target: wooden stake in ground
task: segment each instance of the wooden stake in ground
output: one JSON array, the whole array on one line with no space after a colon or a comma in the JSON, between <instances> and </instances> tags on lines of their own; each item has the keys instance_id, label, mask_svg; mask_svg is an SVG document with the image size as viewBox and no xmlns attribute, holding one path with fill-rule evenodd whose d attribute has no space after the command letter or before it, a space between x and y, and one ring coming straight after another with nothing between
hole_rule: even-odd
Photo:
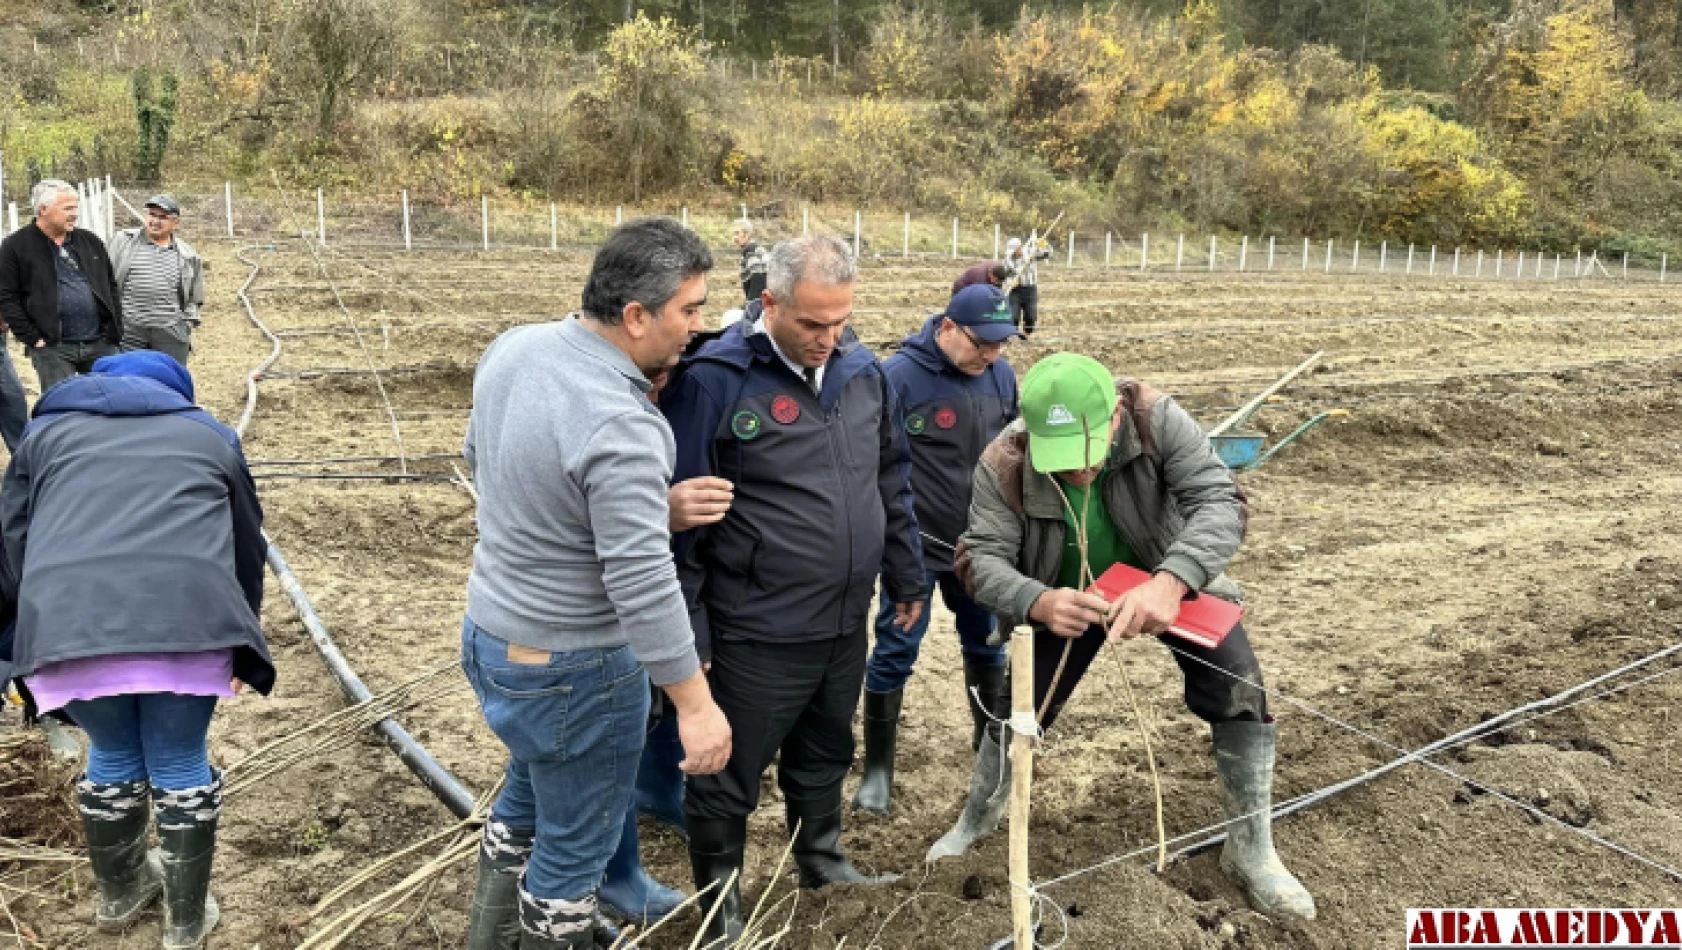
<instances>
[{"instance_id":1,"label":"wooden stake in ground","mask_svg":"<svg viewBox=\"0 0 1682 950\"><path fill-rule=\"evenodd\" d=\"M1009 806L1009 871L1015 947L1019 950L1031 950L1034 945L1032 918L1033 914L1029 854L1029 825L1033 771L1033 736L1013 729L1009 754L1012 767L1012 785ZM1014 634L1011 650L1012 724L1035 721L1034 699L1033 633L1020 631Z\"/></svg>"}]
</instances>

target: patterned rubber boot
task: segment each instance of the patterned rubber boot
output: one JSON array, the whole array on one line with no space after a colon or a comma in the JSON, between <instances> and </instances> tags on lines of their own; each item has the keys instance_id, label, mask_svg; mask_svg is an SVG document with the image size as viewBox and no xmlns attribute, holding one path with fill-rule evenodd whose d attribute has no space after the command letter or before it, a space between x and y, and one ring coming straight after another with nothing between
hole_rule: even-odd
<instances>
[{"instance_id":1,"label":"patterned rubber boot","mask_svg":"<svg viewBox=\"0 0 1682 950\"><path fill-rule=\"evenodd\" d=\"M578 900L536 898L527 891L522 883L519 889L519 917L520 935L519 950L594 950L601 946L611 946L612 940L603 941L608 932L601 925L596 895L592 893Z\"/></svg>"},{"instance_id":2,"label":"patterned rubber boot","mask_svg":"<svg viewBox=\"0 0 1682 950\"><path fill-rule=\"evenodd\" d=\"M163 890L163 867L157 855L147 853L147 833L149 825L148 784L145 780L111 784L96 784L85 779L77 783L77 800L84 824L90 863L100 891L95 924L101 933L119 933L144 912Z\"/></svg>"},{"instance_id":3,"label":"patterned rubber boot","mask_svg":"<svg viewBox=\"0 0 1682 950\"><path fill-rule=\"evenodd\" d=\"M468 921L466 950L518 950L520 941L519 881L533 848L534 832L514 830L494 819L487 819L482 830L478 872L473 902Z\"/></svg>"},{"instance_id":4,"label":"patterned rubber boot","mask_svg":"<svg viewBox=\"0 0 1682 950\"><path fill-rule=\"evenodd\" d=\"M209 892L217 829L222 802L222 785L220 773L214 771L212 784L179 790L153 789L153 806L163 853L165 920L163 943L165 950L197 950L220 919L219 908Z\"/></svg>"}]
</instances>

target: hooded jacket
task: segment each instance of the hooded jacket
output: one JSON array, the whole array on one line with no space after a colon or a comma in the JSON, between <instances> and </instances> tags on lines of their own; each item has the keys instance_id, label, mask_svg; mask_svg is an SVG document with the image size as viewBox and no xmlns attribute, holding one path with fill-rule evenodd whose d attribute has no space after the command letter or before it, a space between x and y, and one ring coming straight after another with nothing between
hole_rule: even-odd
<instances>
[{"instance_id":1,"label":"hooded jacket","mask_svg":"<svg viewBox=\"0 0 1682 950\"><path fill-rule=\"evenodd\" d=\"M261 532L262 511L236 434L194 405L192 379L180 364L160 352L138 351L99 359L91 375L72 377L43 395L0 487L0 527L6 558L14 571L18 614L12 676L26 676L47 665L67 660L130 653L181 653L233 648L235 676L265 695L272 688L275 673L259 625L266 543Z\"/></svg>"},{"instance_id":2,"label":"hooded jacket","mask_svg":"<svg viewBox=\"0 0 1682 950\"><path fill-rule=\"evenodd\" d=\"M712 638L782 641L817 641L863 631L878 574L888 598L899 603L922 595L925 576L910 483L910 461L897 402L876 357L858 342L844 342L830 357L818 395L778 357L767 334L751 331L762 310L755 302L745 317L687 359L660 401L678 443L674 482L711 474L734 482L734 502L722 522L678 535L673 543L699 652L709 658Z\"/></svg>"},{"instance_id":3,"label":"hooded jacket","mask_svg":"<svg viewBox=\"0 0 1682 950\"><path fill-rule=\"evenodd\" d=\"M919 332L906 337L899 352L884 361L883 368L903 410L904 426L911 452L915 510L920 530L925 534L924 561L929 571L947 571L952 569L953 549L967 524L973 471L987 445L1018 415L1018 385L1008 361L1000 357L981 376L971 376L954 367L935 339L943 315L930 316Z\"/></svg>"}]
</instances>

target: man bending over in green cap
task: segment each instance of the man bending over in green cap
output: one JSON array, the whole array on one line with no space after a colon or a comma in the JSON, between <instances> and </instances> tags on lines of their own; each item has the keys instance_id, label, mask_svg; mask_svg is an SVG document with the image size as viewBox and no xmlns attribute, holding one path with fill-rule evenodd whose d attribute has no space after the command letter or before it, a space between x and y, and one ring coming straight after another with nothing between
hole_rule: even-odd
<instances>
[{"instance_id":1,"label":"man bending over in green cap","mask_svg":"<svg viewBox=\"0 0 1682 950\"><path fill-rule=\"evenodd\" d=\"M962 536L954 569L979 604L999 617L1002 631L1027 623L1034 629L1034 702L1048 731L1106 640L1161 634L1176 620L1182 599L1202 594L1237 601L1241 591L1222 572L1241 544L1245 526L1245 505L1232 477L1195 421L1170 398L1137 381L1116 382L1101 364L1085 356L1063 353L1046 357L1025 376L1020 395L1021 417L990 443L975 470L968 528ZM1276 728L1268 713L1259 664L1240 624L1213 650L1177 638L1165 639L1184 675L1187 708L1210 724L1228 836L1219 864L1263 915L1308 920L1316 915L1313 898L1272 849L1270 806ZM991 725L979 748L968 798L957 823L929 852L929 861L964 853L976 840L995 830L1009 797L1010 765L1001 753L1001 723ZM1120 562L1153 573L1153 578L1111 603L1089 590L1092 579ZM1052 686L1067 644L1068 661Z\"/></svg>"}]
</instances>

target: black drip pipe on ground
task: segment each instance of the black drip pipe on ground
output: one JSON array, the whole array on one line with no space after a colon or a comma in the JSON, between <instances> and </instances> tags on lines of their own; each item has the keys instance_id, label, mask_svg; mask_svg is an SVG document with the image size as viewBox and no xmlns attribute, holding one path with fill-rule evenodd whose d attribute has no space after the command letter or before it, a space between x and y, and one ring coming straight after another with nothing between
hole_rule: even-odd
<instances>
[{"instance_id":1,"label":"black drip pipe on ground","mask_svg":"<svg viewBox=\"0 0 1682 950\"><path fill-rule=\"evenodd\" d=\"M309 633L312 643L348 700L354 704L366 701L373 696L335 644L330 633L316 613L310 600L277 547L270 543L267 549L267 562ZM422 783L458 818L466 819L474 811L475 797L453 775L440 764L394 719L385 718L375 726L386 744Z\"/></svg>"}]
</instances>

